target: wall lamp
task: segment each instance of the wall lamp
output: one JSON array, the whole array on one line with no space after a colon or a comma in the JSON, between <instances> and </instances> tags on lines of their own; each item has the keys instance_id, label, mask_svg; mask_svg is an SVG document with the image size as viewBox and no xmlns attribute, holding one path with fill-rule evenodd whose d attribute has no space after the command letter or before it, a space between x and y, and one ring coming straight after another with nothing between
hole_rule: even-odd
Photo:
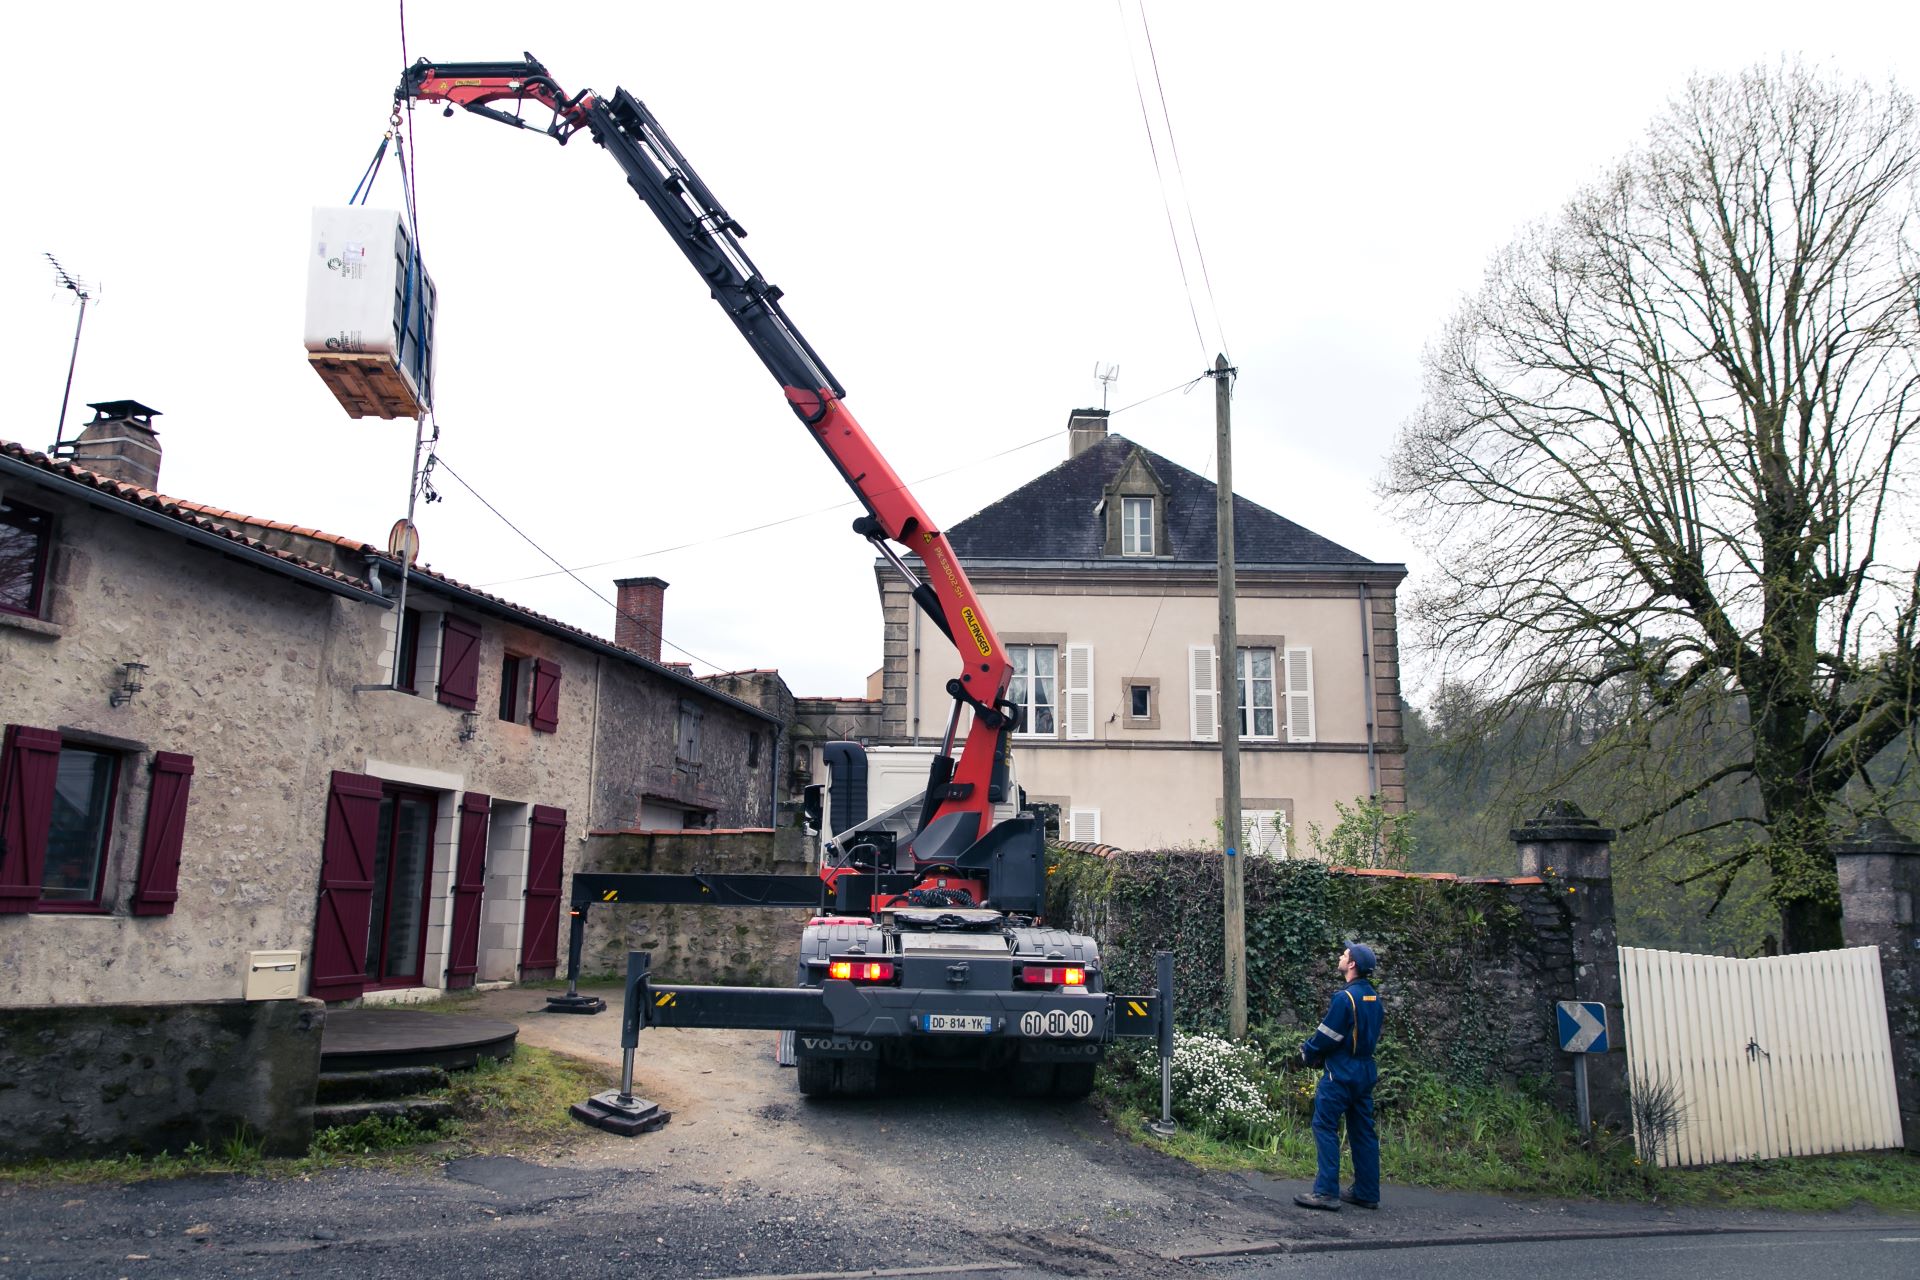
<instances>
[{"instance_id":1,"label":"wall lamp","mask_svg":"<svg viewBox=\"0 0 1920 1280\"><path fill-rule=\"evenodd\" d=\"M477 711L469 710L461 713L461 724L459 732L459 740L463 742L471 741L477 734L477 729L479 717Z\"/></svg>"},{"instance_id":2,"label":"wall lamp","mask_svg":"<svg viewBox=\"0 0 1920 1280\"><path fill-rule=\"evenodd\" d=\"M147 664L130 661L120 664L123 674L120 686L110 693L110 706L116 708L132 701L135 695L144 689L143 679L148 669Z\"/></svg>"}]
</instances>

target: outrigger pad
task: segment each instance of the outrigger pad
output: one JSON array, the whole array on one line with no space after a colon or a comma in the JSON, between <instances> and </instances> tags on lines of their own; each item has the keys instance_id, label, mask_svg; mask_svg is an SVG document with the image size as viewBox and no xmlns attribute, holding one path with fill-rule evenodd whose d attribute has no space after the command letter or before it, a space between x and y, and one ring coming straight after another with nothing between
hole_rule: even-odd
<instances>
[{"instance_id":1,"label":"outrigger pad","mask_svg":"<svg viewBox=\"0 0 1920 1280\"><path fill-rule=\"evenodd\" d=\"M606 1002L600 998L575 993L547 997L545 1012L575 1014L596 1014L604 1011L607 1007Z\"/></svg>"},{"instance_id":2,"label":"outrigger pad","mask_svg":"<svg viewBox=\"0 0 1920 1280\"><path fill-rule=\"evenodd\" d=\"M617 1089L597 1094L571 1107L570 1114L582 1123L622 1136L636 1136L663 1127L670 1119L672 1113L637 1095L622 1096Z\"/></svg>"}]
</instances>

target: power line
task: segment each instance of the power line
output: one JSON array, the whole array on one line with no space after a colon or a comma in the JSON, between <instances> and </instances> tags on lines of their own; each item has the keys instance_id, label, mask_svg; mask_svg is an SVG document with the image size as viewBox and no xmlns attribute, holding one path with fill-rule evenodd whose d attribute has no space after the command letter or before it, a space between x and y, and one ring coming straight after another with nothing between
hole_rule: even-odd
<instances>
[{"instance_id":1,"label":"power line","mask_svg":"<svg viewBox=\"0 0 1920 1280\"><path fill-rule=\"evenodd\" d=\"M1158 150L1131 40L1127 42L1129 59L1156 177L1160 190L1170 236L1196 336L1204 359L1207 345L1198 317L1192 289L1187 273L1170 202L1167 197L1164 175L1159 161ZM1124 0L1114 0L1124 22L1125 18Z\"/></svg>"},{"instance_id":2,"label":"power line","mask_svg":"<svg viewBox=\"0 0 1920 1280\"><path fill-rule=\"evenodd\" d=\"M1208 295L1216 330L1220 335L1222 354L1230 354L1230 349L1220 317L1193 210L1190 190L1186 181L1157 60L1157 51L1154 45L1147 19L1144 0L1139 0L1142 29L1146 39L1171 153L1173 157L1188 217L1191 236Z\"/></svg>"}]
</instances>

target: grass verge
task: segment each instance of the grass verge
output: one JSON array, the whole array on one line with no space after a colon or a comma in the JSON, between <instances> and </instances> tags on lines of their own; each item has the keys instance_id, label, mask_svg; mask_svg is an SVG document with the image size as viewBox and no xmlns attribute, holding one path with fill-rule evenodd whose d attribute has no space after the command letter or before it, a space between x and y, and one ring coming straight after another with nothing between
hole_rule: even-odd
<instances>
[{"instance_id":1,"label":"grass verge","mask_svg":"<svg viewBox=\"0 0 1920 1280\"><path fill-rule=\"evenodd\" d=\"M1690 1169L1661 1169L1639 1162L1629 1137L1599 1130L1583 1145L1576 1125L1536 1092L1502 1085L1458 1083L1385 1052L1375 1100L1383 1170L1388 1181L1427 1187L1514 1195L1789 1211L1834 1211L1864 1205L1887 1212L1920 1213L1920 1158L1897 1152L1808 1157ZM1099 1074L1099 1097L1116 1126L1131 1138L1203 1167L1311 1180L1317 1164L1310 1119L1316 1074L1272 1069L1282 1055L1279 1039L1270 1039L1270 1048L1240 1052L1234 1066L1262 1093L1267 1106L1208 1112L1204 1087L1182 1098L1180 1069L1176 1066L1175 1111L1182 1129L1164 1140L1145 1128L1160 1113L1157 1057L1116 1053Z\"/></svg>"},{"instance_id":2,"label":"grass verge","mask_svg":"<svg viewBox=\"0 0 1920 1280\"><path fill-rule=\"evenodd\" d=\"M243 1131L208 1149L194 1143L181 1153L85 1160L36 1161L0 1166L0 1187L97 1182L124 1182L195 1175L236 1174L269 1177L305 1176L337 1168L417 1168L466 1155L549 1153L566 1148L588 1131L568 1116L568 1106L613 1085L606 1069L531 1046L517 1044L513 1057L453 1075L447 1087L427 1095L450 1100L458 1118L434 1129L403 1120L367 1120L345 1128L320 1131L306 1157L266 1158L257 1140Z\"/></svg>"}]
</instances>

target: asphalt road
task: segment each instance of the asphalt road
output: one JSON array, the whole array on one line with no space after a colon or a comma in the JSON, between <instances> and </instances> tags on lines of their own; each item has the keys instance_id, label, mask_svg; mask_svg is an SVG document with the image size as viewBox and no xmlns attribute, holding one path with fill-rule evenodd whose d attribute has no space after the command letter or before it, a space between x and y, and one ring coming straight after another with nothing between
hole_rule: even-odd
<instances>
[{"instance_id":1,"label":"asphalt road","mask_svg":"<svg viewBox=\"0 0 1920 1280\"><path fill-rule=\"evenodd\" d=\"M1629 1258L1634 1277L1800 1274L1846 1256L1849 1280L1920 1274L1920 1226L1861 1213L1805 1216L1718 1213L1437 1193L1387 1182L1382 1212L1308 1213L1289 1203L1304 1183L1200 1171L1117 1138L1090 1106L1011 1099L990 1079L927 1079L909 1091L867 1100L802 1101L762 1032L643 1032L637 1087L675 1112L668 1127L632 1140L587 1131L563 1148L516 1157L467 1157L413 1175L345 1170L304 1179L201 1177L127 1185L0 1189L0 1277L344 1277L403 1280L621 1276L623 1280L825 1276L1224 1278L1348 1272L1365 1249L1369 1275L1532 1274L1571 1268L1590 1276ZM479 1012L520 1020L525 1040L618 1065L617 1020L532 1014L541 993L497 992ZM1621 1238L1635 1233L1783 1229L1790 1234ZM1809 1226L1863 1228L1810 1236Z\"/></svg>"}]
</instances>

